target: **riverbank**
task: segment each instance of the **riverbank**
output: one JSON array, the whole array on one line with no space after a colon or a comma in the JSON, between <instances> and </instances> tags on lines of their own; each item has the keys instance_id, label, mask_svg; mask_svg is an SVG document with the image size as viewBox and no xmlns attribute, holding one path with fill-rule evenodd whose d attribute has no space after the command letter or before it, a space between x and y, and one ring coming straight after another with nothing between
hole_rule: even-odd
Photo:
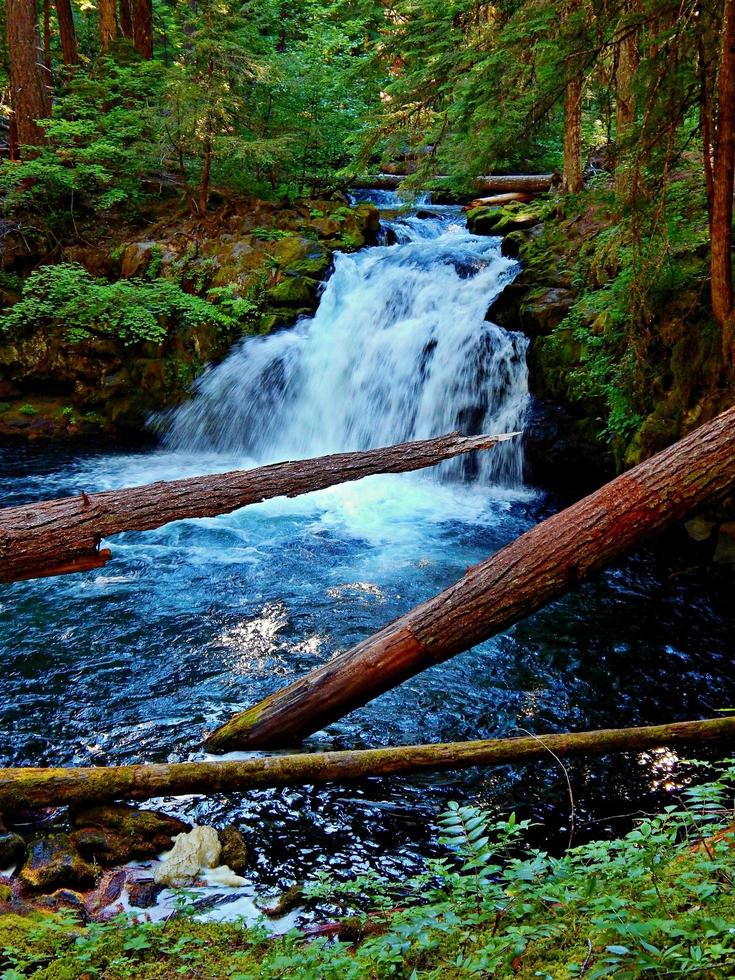
<instances>
[{"instance_id":1,"label":"riverbank","mask_svg":"<svg viewBox=\"0 0 735 980\"><path fill-rule=\"evenodd\" d=\"M0 285L0 371L0 438L89 438L124 441L141 439L148 415L181 403L204 368L221 360L241 336L266 335L315 311L320 285L328 273L334 251L352 252L376 240L379 225L378 212L370 203L351 207L339 199L275 203L233 196L203 218L190 218L161 203L132 225L110 223L101 234L95 227L84 227L72 242L57 242L50 233L25 231L22 222L6 231Z\"/></svg>"},{"instance_id":2,"label":"riverbank","mask_svg":"<svg viewBox=\"0 0 735 980\"><path fill-rule=\"evenodd\" d=\"M75 915L33 911L19 905L5 885L0 895L0 953L7 980L77 980L90 975L103 980L216 977L256 980L294 975L317 978L456 977L490 974L499 977L637 977L651 974L723 977L731 975L735 946L731 925L735 911L732 889L735 864L729 803L734 772L730 768L705 785L685 792L680 805L644 819L622 839L574 847L557 858L523 846L527 825L512 819L495 823L480 808L454 805L439 820L446 851L423 875L397 884L362 875L340 885L323 874L305 887L306 900L329 901L332 917L282 938L271 938L265 928L209 921L190 912L184 892L180 910L161 924L123 916L89 925Z\"/></svg>"}]
</instances>

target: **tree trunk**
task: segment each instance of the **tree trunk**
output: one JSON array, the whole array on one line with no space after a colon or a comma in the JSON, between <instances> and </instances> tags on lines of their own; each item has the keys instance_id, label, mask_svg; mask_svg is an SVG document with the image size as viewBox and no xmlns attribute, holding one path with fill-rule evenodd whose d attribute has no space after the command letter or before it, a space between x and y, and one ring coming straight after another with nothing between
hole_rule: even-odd
<instances>
[{"instance_id":1,"label":"tree trunk","mask_svg":"<svg viewBox=\"0 0 735 980\"><path fill-rule=\"evenodd\" d=\"M471 451L490 448L513 435L463 437L458 433L361 452L345 453L293 462L285 462L245 471L211 475L49 501L0 510L0 581L12 581L100 566L104 557L96 550L102 538L124 531L152 529L176 520L219 515L277 496L294 496L379 473L397 473L420 469Z\"/></svg>"},{"instance_id":2,"label":"tree trunk","mask_svg":"<svg viewBox=\"0 0 735 980\"><path fill-rule=\"evenodd\" d=\"M582 81L579 77L570 80L566 85L564 103L563 171L562 189L568 193L577 193L581 191L584 185L582 173L581 148L581 113Z\"/></svg>"},{"instance_id":3,"label":"tree trunk","mask_svg":"<svg viewBox=\"0 0 735 980\"><path fill-rule=\"evenodd\" d=\"M78 52L76 36L71 4L71 0L55 0L55 6L59 28L60 39L64 64L69 70L78 64Z\"/></svg>"},{"instance_id":4,"label":"tree trunk","mask_svg":"<svg viewBox=\"0 0 735 980\"><path fill-rule=\"evenodd\" d=\"M123 36L131 40L133 39L133 28L132 5L132 0L120 0L119 5L119 22L121 33Z\"/></svg>"},{"instance_id":5,"label":"tree trunk","mask_svg":"<svg viewBox=\"0 0 735 980\"><path fill-rule=\"evenodd\" d=\"M570 507L543 522L482 563L470 569L463 578L441 594L420 605L375 634L226 723L209 736L205 745L212 750L273 748L295 743L423 670L468 649L514 624L569 590L655 533L673 524L735 486L735 411L734 407L684 439Z\"/></svg>"},{"instance_id":6,"label":"tree trunk","mask_svg":"<svg viewBox=\"0 0 735 980\"><path fill-rule=\"evenodd\" d=\"M0 769L0 813L64 805L81 806L119 799L146 799L169 795L214 794L260 788L347 781L374 776L529 763L559 757L595 755L734 738L735 717L722 717L713 719L634 728L475 741L250 758L236 761L213 761L109 767Z\"/></svg>"},{"instance_id":7,"label":"tree trunk","mask_svg":"<svg viewBox=\"0 0 735 980\"><path fill-rule=\"evenodd\" d=\"M107 51L117 35L116 10L115 0L99 0L99 20L100 42L103 51Z\"/></svg>"},{"instance_id":8,"label":"tree trunk","mask_svg":"<svg viewBox=\"0 0 735 980\"><path fill-rule=\"evenodd\" d=\"M711 225L711 295L713 312L721 327L723 361L727 374L733 370L733 313L732 242L733 190L735 171L735 0L725 0L718 88L719 94L713 173L713 191Z\"/></svg>"},{"instance_id":9,"label":"tree trunk","mask_svg":"<svg viewBox=\"0 0 735 980\"><path fill-rule=\"evenodd\" d=\"M44 133L37 120L47 117L50 111L37 25L36 0L7 0L6 14L7 24L7 41L9 50L11 94L18 143L20 147L41 144L44 140Z\"/></svg>"},{"instance_id":10,"label":"tree trunk","mask_svg":"<svg viewBox=\"0 0 735 980\"><path fill-rule=\"evenodd\" d=\"M48 98L49 104L51 100L52 76L52 69L51 46L50 0L43 0L43 45L44 59L45 81L48 92Z\"/></svg>"},{"instance_id":11,"label":"tree trunk","mask_svg":"<svg viewBox=\"0 0 735 980\"><path fill-rule=\"evenodd\" d=\"M135 49L144 59L151 60L153 53L153 33L152 10L152 0L130 0L132 13L133 40Z\"/></svg>"},{"instance_id":12,"label":"tree trunk","mask_svg":"<svg viewBox=\"0 0 735 980\"><path fill-rule=\"evenodd\" d=\"M636 116L634 84L639 62L639 30L629 23L625 23L622 28L623 36L617 46L616 85L616 154L615 189L619 195L626 196L628 176L625 169L622 165L623 157L628 147ZM626 6L626 13L633 11L637 4L632 0Z\"/></svg>"}]
</instances>

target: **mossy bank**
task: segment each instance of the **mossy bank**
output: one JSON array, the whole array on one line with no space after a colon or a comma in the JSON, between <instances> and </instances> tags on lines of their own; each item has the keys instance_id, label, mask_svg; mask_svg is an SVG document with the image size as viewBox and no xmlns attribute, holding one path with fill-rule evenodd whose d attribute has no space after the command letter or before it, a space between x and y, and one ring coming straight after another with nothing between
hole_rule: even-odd
<instances>
[{"instance_id":1,"label":"mossy bank","mask_svg":"<svg viewBox=\"0 0 735 980\"><path fill-rule=\"evenodd\" d=\"M240 336L269 333L315 311L320 284L328 274L334 250L353 251L375 241L379 224L378 211L367 203L353 208L338 200L306 200L288 204L234 198L202 219L161 216L144 227L114 229L103 239L61 246L42 234L26 232L21 225L10 232L3 258L0 323L0 435L29 438L103 435L113 437L139 437L149 414L181 403L204 367L221 359Z\"/></svg>"}]
</instances>

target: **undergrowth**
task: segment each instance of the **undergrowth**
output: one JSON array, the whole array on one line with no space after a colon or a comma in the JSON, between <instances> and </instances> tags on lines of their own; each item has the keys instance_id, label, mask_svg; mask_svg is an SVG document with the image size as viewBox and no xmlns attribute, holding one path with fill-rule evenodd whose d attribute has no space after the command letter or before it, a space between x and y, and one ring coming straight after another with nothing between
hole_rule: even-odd
<instances>
[{"instance_id":1,"label":"undergrowth","mask_svg":"<svg viewBox=\"0 0 735 980\"><path fill-rule=\"evenodd\" d=\"M478 807L453 804L439 821L449 856L430 863L425 873L397 885L368 874L340 886L323 874L307 887L307 894L355 912L358 928L349 940L308 939L296 930L281 938L269 938L265 930L236 923L203 922L185 910L162 925L120 917L111 922L83 926L70 915L46 914L0 916L1 980L57 980L182 977L239 980L286 977L326 980L349 978L558 977L617 978L689 976L730 978L735 972L735 858L730 834L718 833L731 824L735 767L730 759L708 784L684 791L678 804L642 821L622 839L584 844L555 857L522 844L528 822L493 821Z\"/></svg>"},{"instance_id":2,"label":"undergrowth","mask_svg":"<svg viewBox=\"0 0 735 980\"><path fill-rule=\"evenodd\" d=\"M39 327L61 332L69 343L82 343L97 335L110 335L126 345L142 342L162 343L170 331L208 325L226 334L245 323L254 306L246 300L237 300L228 292L220 291L214 298L217 304L184 291L178 283L163 278L139 279L124 279L114 282L94 278L79 264L63 263L41 267L32 273L25 282L21 299L0 316L0 334L30 332Z\"/></svg>"}]
</instances>

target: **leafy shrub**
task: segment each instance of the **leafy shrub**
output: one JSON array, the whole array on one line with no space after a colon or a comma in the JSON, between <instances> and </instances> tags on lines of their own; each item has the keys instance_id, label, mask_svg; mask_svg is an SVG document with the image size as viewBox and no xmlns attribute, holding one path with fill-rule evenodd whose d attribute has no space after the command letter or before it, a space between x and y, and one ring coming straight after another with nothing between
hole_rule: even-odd
<instances>
[{"instance_id":1,"label":"leafy shrub","mask_svg":"<svg viewBox=\"0 0 735 980\"><path fill-rule=\"evenodd\" d=\"M111 335L128 345L144 341L160 344L164 341L170 329L196 327L209 324L223 331L229 331L237 325L236 317L201 298L185 293L178 284L164 279L148 281L136 279L122 280L112 283L92 277L82 266L75 264L61 264L39 268L26 281L21 300L0 316L0 331L28 331L40 327L63 332L70 343L82 343L96 334Z\"/></svg>"},{"instance_id":2,"label":"leafy shrub","mask_svg":"<svg viewBox=\"0 0 735 980\"><path fill-rule=\"evenodd\" d=\"M385 881L371 872L341 884L320 873L306 893L346 912L357 909L357 941L308 940L295 930L282 938L268 938L265 930L236 923L201 922L191 915L190 896L181 895L181 914L163 924L119 918L81 928L70 916L44 916L31 920L0 916L0 943L4 948L5 980L59 980L81 976L146 978L201 977L255 980L295 976L309 980L380 978L543 977L630 978L652 976L731 976L735 953L733 877L735 858L729 837L717 832L731 822L735 768L726 765L711 782L682 792L682 804L641 820L623 839L589 843L556 856L522 846L527 822L495 821L478 807L455 804L439 819L449 856L430 862L425 873L403 882Z\"/></svg>"}]
</instances>

